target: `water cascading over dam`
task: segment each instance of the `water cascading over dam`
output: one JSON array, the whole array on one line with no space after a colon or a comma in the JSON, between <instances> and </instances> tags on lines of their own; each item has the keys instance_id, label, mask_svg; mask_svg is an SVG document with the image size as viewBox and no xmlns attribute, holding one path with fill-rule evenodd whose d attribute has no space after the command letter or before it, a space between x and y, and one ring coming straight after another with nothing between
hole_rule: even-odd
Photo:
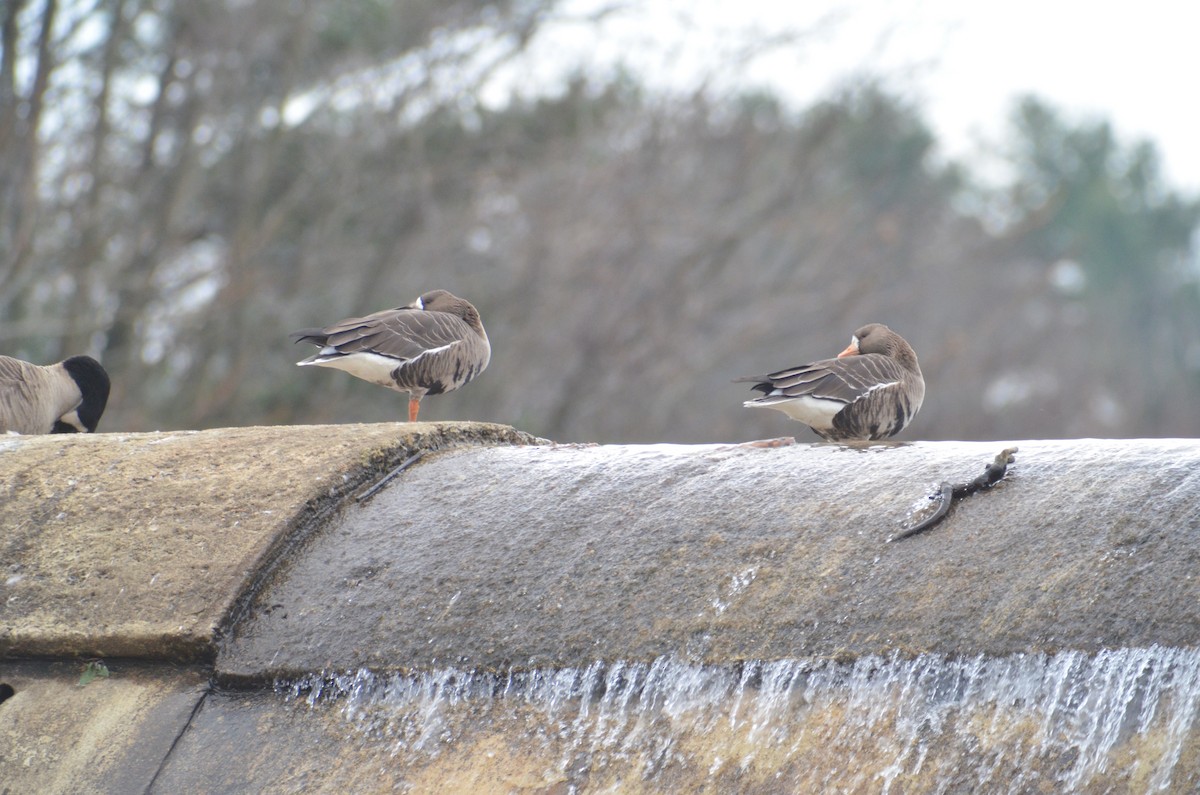
<instances>
[{"instance_id":1,"label":"water cascading over dam","mask_svg":"<svg viewBox=\"0 0 1200 795\"><path fill-rule=\"evenodd\" d=\"M658 791L853 792L966 792L1109 791L1113 788L1150 792L1186 788L1190 779L1176 770L1183 755L1196 753L1193 725L1200 705L1200 654L1154 647L1087 654L1075 651L990 658L867 656L850 663L790 659L725 666L694 665L663 657L649 663L595 663L585 668L487 673L449 668L412 674L375 675L366 669L347 675L315 674L280 686L281 693L317 709L334 709L359 741L394 759L417 790L454 781L459 756L478 757L480 770L491 768L499 781L522 767L530 780L547 771L583 790L646 788ZM514 734L526 739L516 750L501 740Z\"/></svg>"},{"instance_id":2,"label":"water cascading over dam","mask_svg":"<svg viewBox=\"0 0 1200 795\"><path fill-rule=\"evenodd\" d=\"M148 791L190 790L480 792L1190 792L1200 787L1200 600L1200 443L1189 440L1015 442L1021 451L1003 482L955 503L944 522L915 538L888 542L923 513L939 481L972 479L1005 444L582 446L537 444L503 429L408 426L363 473L322 463L313 491L324 495L256 551L205 640L205 618L154 656L183 659L211 681L176 684L160 667L131 664L98 687L161 688L192 709L146 773ZM15 698L0 706L0 740L13 701L42 689L44 705L104 690L59 688L37 659L61 666L64 652L109 657L130 633L100 620L97 642L36 633L20 615L1 652L20 657ZM296 472L314 472L313 456L332 456L351 431L250 429L277 434L281 459L271 456L270 442L247 431L245 461L297 459L281 476L301 498ZM205 440L138 438L140 454L204 460L187 445L222 447L221 471L255 466L230 460L230 439ZM417 448L431 450L371 496L354 498ZM264 506L237 515L242 531L286 506ZM198 542L195 559L214 566L213 546Z\"/></svg>"}]
</instances>

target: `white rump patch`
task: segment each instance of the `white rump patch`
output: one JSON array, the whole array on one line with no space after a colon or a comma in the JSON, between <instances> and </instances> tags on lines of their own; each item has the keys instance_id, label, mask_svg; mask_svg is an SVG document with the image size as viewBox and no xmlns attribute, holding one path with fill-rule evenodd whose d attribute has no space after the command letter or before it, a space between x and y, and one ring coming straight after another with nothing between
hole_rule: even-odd
<instances>
[{"instance_id":1,"label":"white rump patch","mask_svg":"<svg viewBox=\"0 0 1200 795\"><path fill-rule=\"evenodd\" d=\"M374 353L358 353L330 356L327 352L331 348L325 348L318 356L298 362L299 366L314 365L339 369L368 382L392 388L396 385L390 374L404 363L400 360Z\"/></svg>"},{"instance_id":2,"label":"white rump patch","mask_svg":"<svg viewBox=\"0 0 1200 795\"><path fill-rule=\"evenodd\" d=\"M775 409L794 419L814 428L825 430L832 428L833 417L847 405L842 401L818 398L809 395L793 397L769 395L762 398L744 402L744 407L763 407Z\"/></svg>"}]
</instances>

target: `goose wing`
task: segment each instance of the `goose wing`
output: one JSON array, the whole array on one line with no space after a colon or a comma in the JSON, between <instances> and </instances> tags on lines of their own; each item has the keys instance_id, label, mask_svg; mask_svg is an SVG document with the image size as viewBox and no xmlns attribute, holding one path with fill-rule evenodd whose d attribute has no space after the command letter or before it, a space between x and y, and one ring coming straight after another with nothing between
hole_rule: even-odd
<instances>
[{"instance_id":1,"label":"goose wing","mask_svg":"<svg viewBox=\"0 0 1200 795\"><path fill-rule=\"evenodd\" d=\"M321 353L349 355L356 353L372 353L403 361L411 360L423 355L443 350L463 341L470 329L460 317L442 312L432 312L406 307L379 312L360 318L348 318L322 330L326 336L323 345L334 350Z\"/></svg>"},{"instance_id":2,"label":"goose wing","mask_svg":"<svg viewBox=\"0 0 1200 795\"><path fill-rule=\"evenodd\" d=\"M802 397L809 397L849 404L856 402L877 390L901 383L905 375L905 369L892 358L881 354L865 354L824 360L771 373L765 376L751 377L738 380L758 382L753 388L764 393L758 402L773 402Z\"/></svg>"}]
</instances>

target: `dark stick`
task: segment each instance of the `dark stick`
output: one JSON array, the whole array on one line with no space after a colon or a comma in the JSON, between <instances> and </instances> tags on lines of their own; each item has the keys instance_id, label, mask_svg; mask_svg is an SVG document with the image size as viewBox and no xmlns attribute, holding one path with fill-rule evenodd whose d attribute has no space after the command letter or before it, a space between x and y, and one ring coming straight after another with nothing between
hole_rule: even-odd
<instances>
[{"instance_id":1,"label":"dark stick","mask_svg":"<svg viewBox=\"0 0 1200 795\"><path fill-rule=\"evenodd\" d=\"M938 494L929 498L938 500L939 504L933 514L916 525L887 540L890 542L902 540L914 536L931 528L941 521L947 515L954 499L959 499L991 486L1005 477L1008 465L1015 461L1014 455L1019 448L1007 448L997 455L991 464L986 465L984 473L966 483L952 484L945 480L940 486Z\"/></svg>"}]
</instances>

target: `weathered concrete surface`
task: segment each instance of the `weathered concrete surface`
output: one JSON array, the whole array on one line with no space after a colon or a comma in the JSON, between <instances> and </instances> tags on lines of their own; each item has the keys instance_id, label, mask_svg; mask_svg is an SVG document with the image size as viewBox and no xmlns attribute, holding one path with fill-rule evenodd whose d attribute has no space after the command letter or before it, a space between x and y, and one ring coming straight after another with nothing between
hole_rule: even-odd
<instances>
[{"instance_id":1,"label":"weathered concrete surface","mask_svg":"<svg viewBox=\"0 0 1200 795\"><path fill-rule=\"evenodd\" d=\"M401 424L236 428L197 432L0 437L0 656L101 656L193 660L213 657L215 631L246 587L300 531L336 510L346 496L397 464L412 450L476 444L523 444L536 440L509 427L477 423Z\"/></svg>"},{"instance_id":2,"label":"weathered concrete surface","mask_svg":"<svg viewBox=\"0 0 1200 795\"><path fill-rule=\"evenodd\" d=\"M393 741L385 737L347 737L354 734L337 709L313 711L302 702L286 703L272 693L236 695L213 694L204 704L155 783L154 792L173 793L204 791L221 792L361 793L398 791L464 793L485 791L494 781L475 781L461 788L407 789L401 784L413 785L410 775L391 754ZM472 761L459 757L456 764L471 771L479 768Z\"/></svg>"},{"instance_id":3,"label":"weathered concrete surface","mask_svg":"<svg viewBox=\"0 0 1200 795\"><path fill-rule=\"evenodd\" d=\"M208 688L208 671L195 668L159 668L127 663L112 666L110 678L97 679L83 687L79 683L84 663L22 664L11 662L0 663L0 681L12 688L15 694L0 704L0 793L136 793L147 789Z\"/></svg>"},{"instance_id":4,"label":"weathered concrete surface","mask_svg":"<svg viewBox=\"0 0 1200 795\"><path fill-rule=\"evenodd\" d=\"M500 426L414 424L0 439L0 699L0 791L69 792L611 791L880 791L885 775L906 791L973 791L983 773L1013 776L1035 761L1030 791L1065 791L1061 780L1085 761L1076 791L1194 791L1200 775L1199 663L1186 653L1200 644L1200 440L1023 442L1007 481L956 505L940 526L914 539L888 544L939 481L971 479L1007 442L889 445L519 447L536 440ZM417 695L393 700L386 676L376 693L311 707L261 686L273 677L359 669L411 671ZM368 501L350 498L417 448L437 449ZM1020 651L1123 649L1107 663L1089 666L1086 654L1054 660ZM106 656L114 675L80 688L81 656ZM817 691L806 678L823 659L856 660ZM494 685L460 700L454 687L479 672L498 671ZM1138 727L1148 691L1169 678L1149 732ZM1060 718L1092 745L1043 743L1057 731ZM1023 676L978 675L987 659L1018 670L1037 657ZM508 683L531 671L547 683L537 695ZM778 660L781 680L741 660ZM1038 687L1066 700L1027 708ZM252 692L212 691L208 677ZM1112 746L1100 721L1115 713Z\"/></svg>"},{"instance_id":5,"label":"weathered concrete surface","mask_svg":"<svg viewBox=\"0 0 1200 795\"><path fill-rule=\"evenodd\" d=\"M1007 481L956 504L943 523L926 534L889 544L938 480L970 480L1006 445L999 443L928 443L871 446L805 445L768 449L743 446L505 447L447 452L428 459L368 502L346 511L274 580L219 654L218 673L228 681L265 679L323 669L464 667L500 670L515 666L584 666L596 659L650 660L663 654L712 663L807 656L851 658L870 653L1010 654L1016 652L1200 643L1200 444L1193 440L1023 442Z\"/></svg>"}]
</instances>

